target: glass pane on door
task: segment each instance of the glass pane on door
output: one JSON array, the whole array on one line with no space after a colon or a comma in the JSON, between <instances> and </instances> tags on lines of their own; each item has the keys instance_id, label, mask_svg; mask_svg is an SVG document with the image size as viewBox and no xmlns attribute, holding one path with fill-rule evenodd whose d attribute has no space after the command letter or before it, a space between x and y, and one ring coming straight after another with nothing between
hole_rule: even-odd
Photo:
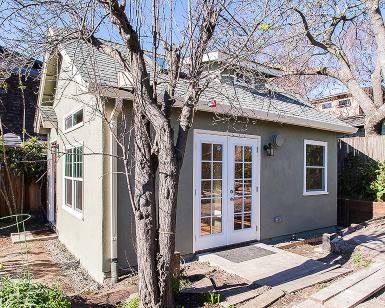
<instances>
[{"instance_id":1,"label":"glass pane on door","mask_svg":"<svg viewBox=\"0 0 385 308\"><path fill-rule=\"evenodd\" d=\"M252 155L253 150L251 146L235 145L234 148L234 160L235 158L234 167L234 211L233 224L234 230L251 229L252 203L252 192L251 188L253 187L252 170L253 166Z\"/></svg>"},{"instance_id":2,"label":"glass pane on door","mask_svg":"<svg viewBox=\"0 0 385 308\"><path fill-rule=\"evenodd\" d=\"M222 192L223 180L222 176L223 160L223 144L207 143L201 143L201 193L200 197L201 201L200 216L200 231L201 235L208 235L222 232L222 221L223 219L222 214L223 196Z\"/></svg>"}]
</instances>

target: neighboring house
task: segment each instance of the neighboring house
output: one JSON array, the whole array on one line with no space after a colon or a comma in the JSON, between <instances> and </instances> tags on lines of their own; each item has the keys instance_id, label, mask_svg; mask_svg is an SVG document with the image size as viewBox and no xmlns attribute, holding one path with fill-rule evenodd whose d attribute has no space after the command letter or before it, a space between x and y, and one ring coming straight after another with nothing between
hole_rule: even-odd
<instances>
[{"instance_id":1,"label":"neighboring house","mask_svg":"<svg viewBox=\"0 0 385 308\"><path fill-rule=\"evenodd\" d=\"M0 47L0 115L7 145L12 146L17 146L21 144L23 136L23 125L25 125L25 138L26 142L32 136L36 136L34 129L34 121L37 101L40 81L39 73L42 63L36 60L30 67L25 67L21 69L15 68L12 72L8 72L9 67L4 67L9 65L6 60L6 50ZM45 135L39 137L45 140ZM1 75L2 70L6 76ZM22 92L21 86L25 87ZM23 124L24 118L26 122ZM24 93L24 101L23 98L23 91Z\"/></svg>"},{"instance_id":2,"label":"neighboring house","mask_svg":"<svg viewBox=\"0 0 385 308\"><path fill-rule=\"evenodd\" d=\"M353 97L351 93L347 92L343 92L327 96L320 97L310 100L310 103L314 105L317 108L329 114L334 116L352 126L358 128L357 132L353 134L342 134L338 137L365 137L365 130L364 126L365 122L365 115L359 105L359 102ZM366 90L371 96L372 88L365 88L365 92ZM385 127L383 123L381 134L384 135L385 133Z\"/></svg>"},{"instance_id":3,"label":"neighboring house","mask_svg":"<svg viewBox=\"0 0 385 308\"><path fill-rule=\"evenodd\" d=\"M337 135L341 133L355 133L356 129L306 103L283 94L267 89L262 79L254 81L252 89L239 80L225 76L222 80L215 80L203 94L196 108L193 126L190 131L179 186L176 238L176 249L186 257L198 252L218 247L266 239L329 226L336 225L337 179ZM121 269L136 265L134 221L121 159L110 156L81 154L103 153L110 154L119 153L107 126L101 117L96 116L92 107L104 102L108 118L115 118L118 104L123 101L122 111L130 118L132 109L132 95L129 89L129 76L125 75L121 67L109 57L99 53L85 42L63 43L59 49L45 55L39 95L39 112L36 118L36 131L49 134L51 168L49 175L48 219L55 224L61 241L72 251L94 278L100 282L110 273L111 264L117 260ZM271 76L279 72L254 63L249 63L260 75ZM187 87L181 82L176 91L177 97L184 97ZM223 54L211 53L210 60L216 62L225 61ZM171 121L175 124L180 111L180 106L174 106ZM268 143L273 143L274 156L268 156ZM115 44L116 48L125 53L125 46ZM231 120L218 121L222 113ZM209 107L212 100L217 102L216 107Z\"/></svg>"}]
</instances>

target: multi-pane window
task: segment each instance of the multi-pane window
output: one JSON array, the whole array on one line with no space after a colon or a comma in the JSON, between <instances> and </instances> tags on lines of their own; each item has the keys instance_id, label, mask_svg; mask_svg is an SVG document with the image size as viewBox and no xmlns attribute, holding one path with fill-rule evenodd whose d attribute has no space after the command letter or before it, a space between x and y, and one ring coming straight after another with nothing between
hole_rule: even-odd
<instances>
[{"instance_id":1,"label":"multi-pane window","mask_svg":"<svg viewBox=\"0 0 385 308\"><path fill-rule=\"evenodd\" d=\"M305 140L305 188L304 193L308 194L327 193L327 143L325 142L311 141Z\"/></svg>"},{"instance_id":2,"label":"multi-pane window","mask_svg":"<svg viewBox=\"0 0 385 308\"><path fill-rule=\"evenodd\" d=\"M83 109L81 109L74 112L64 118L64 130L66 131L76 126L79 126L83 121Z\"/></svg>"},{"instance_id":3,"label":"multi-pane window","mask_svg":"<svg viewBox=\"0 0 385 308\"><path fill-rule=\"evenodd\" d=\"M208 235L222 232L222 203L223 199L222 194L222 175L223 157L222 159L223 148L223 144L202 143L201 162L201 235Z\"/></svg>"},{"instance_id":4,"label":"multi-pane window","mask_svg":"<svg viewBox=\"0 0 385 308\"><path fill-rule=\"evenodd\" d=\"M338 107L347 107L351 105L351 103L350 99L345 99L347 100L342 100L338 102Z\"/></svg>"},{"instance_id":5,"label":"multi-pane window","mask_svg":"<svg viewBox=\"0 0 385 308\"><path fill-rule=\"evenodd\" d=\"M83 173L82 165L83 167L82 156L82 146L75 147L66 149L65 160L65 174L64 178L65 184L65 205L77 211L82 212L83 208L82 199L83 201L83 178L82 171Z\"/></svg>"},{"instance_id":6,"label":"multi-pane window","mask_svg":"<svg viewBox=\"0 0 385 308\"><path fill-rule=\"evenodd\" d=\"M252 164L253 166L252 157L252 146L247 146L235 145L234 148L235 153L234 182L234 230L238 230L251 228L252 194Z\"/></svg>"},{"instance_id":7,"label":"multi-pane window","mask_svg":"<svg viewBox=\"0 0 385 308\"><path fill-rule=\"evenodd\" d=\"M328 109L332 108L332 102L327 102L329 103L324 103L320 106L322 106L322 109Z\"/></svg>"}]
</instances>

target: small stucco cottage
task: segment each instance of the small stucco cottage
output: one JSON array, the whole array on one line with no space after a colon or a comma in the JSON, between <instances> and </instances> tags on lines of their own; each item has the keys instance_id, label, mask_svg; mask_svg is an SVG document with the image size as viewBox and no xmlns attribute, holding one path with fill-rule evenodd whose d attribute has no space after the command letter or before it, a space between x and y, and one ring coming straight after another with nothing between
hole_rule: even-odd
<instances>
[{"instance_id":1,"label":"small stucco cottage","mask_svg":"<svg viewBox=\"0 0 385 308\"><path fill-rule=\"evenodd\" d=\"M213 81L208 89L204 91L196 108L194 123L190 132L180 179L177 218L176 248L183 255L190 255L218 247L261 240L336 224L337 166L337 133L354 133L356 129L306 103L280 92L268 89L262 80L255 80L251 86L237 77L224 76L224 78ZM127 82L130 78L124 74L120 65L82 41L64 43L57 49L45 55L38 102L39 108L35 121L36 131L48 133L51 150L49 156L48 219L56 226L60 239L81 262L93 277L100 282L109 274L112 262L118 262L121 269L136 265L134 223L122 162L113 155L100 154L120 154L106 123L101 117L95 115L94 108L102 102L108 119L114 115L116 103L123 101L122 111L130 115L132 108L132 95ZM247 63L262 76L274 76L280 72L254 63ZM206 56L206 61L226 61L224 55L214 52ZM177 87L177 97L183 97L186 89L183 84ZM171 121L176 121L181 108L175 105ZM115 44L116 48L125 53L125 47Z\"/></svg>"}]
</instances>

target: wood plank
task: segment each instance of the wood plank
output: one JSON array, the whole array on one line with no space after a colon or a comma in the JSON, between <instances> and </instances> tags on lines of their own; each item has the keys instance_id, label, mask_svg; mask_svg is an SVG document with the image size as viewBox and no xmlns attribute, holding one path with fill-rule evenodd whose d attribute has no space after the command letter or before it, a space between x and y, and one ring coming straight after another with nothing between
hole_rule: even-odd
<instances>
[{"instance_id":1,"label":"wood plank","mask_svg":"<svg viewBox=\"0 0 385 308\"><path fill-rule=\"evenodd\" d=\"M323 273L318 273L300 278L296 280L288 282L278 286L280 289L286 293L290 293L295 292L304 288L314 285L318 283L322 283L333 279L337 277L348 273L352 271L351 270L345 269L338 269L330 271Z\"/></svg>"},{"instance_id":2,"label":"wood plank","mask_svg":"<svg viewBox=\"0 0 385 308\"><path fill-rule=\"evenodd\" d=\"M337 295L346 289L350 288L350 287L383 268L385 264L381 263L374 263L367 267L358 271L355 273L347 277L316 293L311 296L310 299L316 302L323 304L328 300Z\"/></svg>"},{"instance_id":3,"label":"wood plank","mask_svg":"<svg viewBox=\"0 0 385 308\"><path fill-rule=\"evenodd\" d=\"M286 294L283 291L276 287L275 287L258 296L249 302L244 305L240 306L243 308L264 308L268 306Z\"/></svg>"},{"instance_id":4,"label":"wood plank","mask_svg":"<svg viewBox=\"0 0 385 308\"><path fill-rule=\"evenodd\" d=\"M336 296L325 302L325 306L329 307L348 308L354 307L369 297L377 292L381 289L385 287L385 268L383 268L376 272L349 288L345 290Z\"/></svg>"},{"instance_id":5,"label":"wood plank","mask_svg":"<svg viewBox=\"0 0 385 308\"><path fill-rule=\"evenodd\" d=\"M219 292L220 296L220 302L221 306L225 307L229 307L243 302L251 299L257 296L258 294L258 290L251 290L246 285L245 287L233 288L234 289L224 290Z\"/></svg>"},{"instance_id":6,"label":"wood plank","mask_svg":"<svg viewBox=\"0 0 385 308\"><path fill-rule=\"evenodd\" d=\"M306 301L300 303L293 306L291 307L294 308L325 308L325 306L323 305L310 300L306 300Z\"/></svg>"}]
</instances>

